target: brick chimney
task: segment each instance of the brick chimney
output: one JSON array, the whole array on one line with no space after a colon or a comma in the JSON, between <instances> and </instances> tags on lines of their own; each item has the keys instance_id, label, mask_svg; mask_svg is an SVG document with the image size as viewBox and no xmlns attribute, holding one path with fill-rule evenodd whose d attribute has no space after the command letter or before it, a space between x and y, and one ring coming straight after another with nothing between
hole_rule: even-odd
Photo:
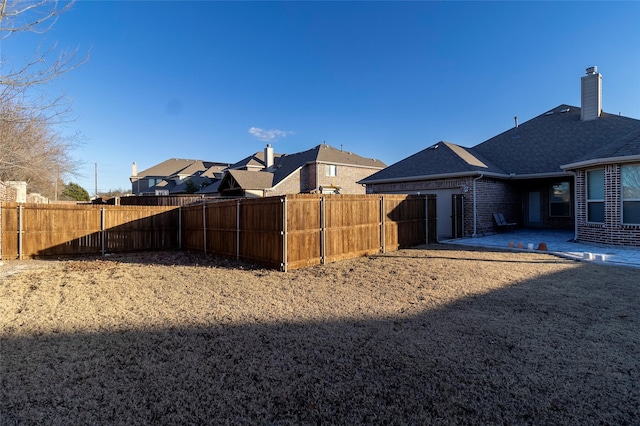
<instances>
[{"instance_id":1,"label":"brick chimney","mask_svg":"<svg viewBox=\"0 0 640 426\"><path fill-rule=\"evenodd\" d=\"M597 72L597 66L586 68L586 75L581 78L581 120L584 121L594 120L600 117L602 110L602 75Z\"/></svg>"}]
</instances>

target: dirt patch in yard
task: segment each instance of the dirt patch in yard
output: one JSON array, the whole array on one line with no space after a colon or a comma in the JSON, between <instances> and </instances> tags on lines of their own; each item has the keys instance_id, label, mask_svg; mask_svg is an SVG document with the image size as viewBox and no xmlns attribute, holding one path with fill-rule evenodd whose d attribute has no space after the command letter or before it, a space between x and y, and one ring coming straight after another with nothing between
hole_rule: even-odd
<instances>
[{"instance_id":1,"label":"dirt patch in yard","mask_svg":"<svg viewBox=\"0 0 640 426\"><path fill-rule=\"evenodd\" d=\"M0 268L0 424L323 424L640 424L640 269L576 262L541 254L489 251L438 245L334 263L285 273L186 252L155 252L79 260L6 262Z\"/></svg>"}]
</instances>

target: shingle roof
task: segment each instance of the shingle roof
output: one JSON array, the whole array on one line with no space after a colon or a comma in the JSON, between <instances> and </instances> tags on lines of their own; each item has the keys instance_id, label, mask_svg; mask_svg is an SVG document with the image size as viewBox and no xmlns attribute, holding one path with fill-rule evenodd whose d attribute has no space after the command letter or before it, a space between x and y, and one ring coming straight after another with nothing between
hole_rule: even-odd
<instances>
[{"instance_id":1,"label":"shingle roof","mask_svg":"<svg viewBox=\"0 0 640 426\"><path fill-rule=\"evenodd\" d=\"M441 141L374 174L359 182L368 183L380 180L396 179L451 174L469 174L477 172L485 173L490 172L504 175L504 171L482 156L471 153L469 149L447 142Z\"/></svg>"},{"instance_id":2,"label":"shingle roof","mask_svg":"<svg viewBox=\"0 0 640 426\"><path fill-rule=\"evenodd\" d=\"M221 178L225 169L231 165L229 164L216 164L211 166L210 166L203 172L201 176L210 178L211 179L217 179Z\"/></svg>"},{"instance_id":3,"label":"shingle roof","mask_svg":"<svg viewBox=\"0 0 640 426\"><path fill-rule=\"evenodd\" d=\"M464 148L454 144L442 142L415 154L361 181L363 183L417 177L429 177L434 178L440 175L461 175L473 173L492 173L496 175L527 175L560 174L565 172L561 166L588 159L627 155L640 155L640 120L604 113L598 119L587 121L580 121L580 108L563 104L520 125L512 128L471 148ZM479 164L467 159L474 158L488 167L484 168Z\"/></svg>"},{"instance_id":4,"label":"shingle roof","mask_svg":"<svg viewBox=\"0 0 640 426\"><path fill-rule=\"evenodd\" d=\"M224 181L228 179L229 175L239 184L241 188L247 190L271 188L273 180L273 174L268 172L239 170L230 170L223 180Z\"/></svg>"},{"instance_id":5,"label":"shingle roof","mask_svg":"<svg viewBox=\"0 0 640 426\"><path fill-rule=\"evenodd\" d=\"M137 174L138 178L153 177L159 178L164 177L170 177L180 175L193 175L200 171L224 169L230 165L225 163L207 161L196 159L186 159L172 158L142 171Z\"/></svg>"},{"instance_id":6,"label":"shingle roof","mask_svg":"<svg viewBox=\"0 0 640 426\"><path fill-rule=\"evenodd\" d=\"M138 173L137 176L142 178L147 177L167 177L176 175L199 160L185 159L172 158Z\"/></svg>"},{"instance_id":7,"label":"shingle roof","mask_svg":"<svg viewBox=\"0 0 640 426\"><path fill-rule=\"evenodd\" d=\"M205 176L201 172L191 177L186 179L179 184L177 184L170 189L170 193L185 193L190 189L188 188L194 184L195 188L202 189L204 185L209 185L213 180ZM191 182L191 184L188 183Z\"/></svg>"},{"instance_id":8,"label":"shingle roof","mask_svg":"<svg viewBox=\"0 0 640 426\"><path fill-rule=\"evenodd\" d=\"M220 179L216 179L218 180L213 181L213 183L196 192L196 194L210 194L217 193L218 191L218 187L219 187L222 180Z\"/></svg>"},{"instance_id":9,"label":"shingle roof","mask_svg":"<svg viewBox=\"0 0 640 426\"><path fill-rule=\"evenodd\" d=\"M380 160L362 157L354 153L348 151L338 150L338 149L326 144L321 144L308 151L314 152L315 156L314 160L318 162L337 164L343 164L355 166L378 168L383 168L387 165Z\"/></svg>"},{"instance_id":10,"label":"shingle roof","mask_svg":"<svg viewBox=\"0 0 640 426\"><path fill-rule=\"evenodd\" d=\"M568 164L601 147L621 137L640 126L640 120L604 113L598 119L587 121L580 121L580 108L568 105L561 105L545 113L471 148L471 151L492 159L496 164L507 172L518 175L552 173L562 173L561 165Z\"/></svg>"},{"instance_id":11,"label":"shingle roof","mask_svg":"<svg viewBox=\"0 0 640 426\"><path fill-rule=\"evenodd\" d=\"M229 166L229 170L238 169L253 168L253 169L265 167L264 155L264 151L260 151L248 156L237 162ZM274 162L283 154L274 153Z\"/></svg>"},{"instance_id":12,"label":"shingle roof","mask_svg":"<svg viewBox=\"0 0 640 426\"><path fill-rule=\"evenodd\" d=\"M383 169L386 165L381 161L360 156L351 152L340 150L326 144L320 144L308 150L292 154L274 154L274 167L268 171L256 171L234 170L254 166L264 167L264 152L258 152L230 166L229 172L243 189L264 189L273 187L300 168L310 163L322 163L348 165L359 167L366 167L376 169ZM247 173L237 174L242 171Z\"/></svg>"},{"instance_id":13,"label":"shingle roof","mask_svg":"<svg viewBox=\"0 0 640 426\"><path fill-rule=\"evenodd\" d=\"M604 162L608 159L624 157L631 157L637 160L640 158L640 127L638 127L619 138L596 149L577 159L571 164L564 165L563 168L570 169L581 163L592 163L596 164Z\"/></svg>"}]
</instances>

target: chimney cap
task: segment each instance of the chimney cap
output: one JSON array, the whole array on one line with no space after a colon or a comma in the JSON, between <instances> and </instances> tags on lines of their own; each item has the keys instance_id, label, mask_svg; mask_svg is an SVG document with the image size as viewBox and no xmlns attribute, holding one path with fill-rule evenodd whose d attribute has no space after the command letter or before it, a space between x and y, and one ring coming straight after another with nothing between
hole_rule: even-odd
<instances>
[{"instance_id":1,"label":"chimney cap","mask_svg":"<svg viewBox=\"0 0 640 426\"><path fill-rule=\"evenodd\" d=\"M586 74L588 75L597 74L597 66L593 66L586 69Z\"/></svg>"}]
</instances>

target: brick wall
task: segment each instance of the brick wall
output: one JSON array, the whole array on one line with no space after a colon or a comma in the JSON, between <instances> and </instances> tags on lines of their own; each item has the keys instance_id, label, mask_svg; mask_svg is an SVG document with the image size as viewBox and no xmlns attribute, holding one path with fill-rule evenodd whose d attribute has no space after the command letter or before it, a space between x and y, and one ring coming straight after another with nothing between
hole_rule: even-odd
<instances>
[{"instance_id":1,"label":"brick wall","mask_svg":"<svg viewBox=\"0 0 640 426\"><path fill-rule=\"evenodd\" d=\"M463 194L464 236L473 236L473 182L474 176L466 176L447 179L422 180L418 181L385 183L371 184L367 185L367 194L383 194L404 193L408 194L423 193L445 189L458 191ZM487 200L483 202L479 201L477 206L476 233L494 232L494 226L492 206L500 203L496 200ZM505 189L500 186L495 186L487 179L482 179L475 183L478 196L478 200L482 200L484 196L500 196L500 192ZM443 200L439 196L436 203L451 203L450 199Z\"/></svg>"},{"instance_id":2,"label":"brick wall","mask_svg":"<svg viewBox=\"0 0 640 426\"><path fill-rule=\"evenodd\" d=\"M576 208L576 215L578 240L588 242L611 245L631 246L640 247L640 225L622 225L621 220L621 191L620 164L604 165L605 195L604 205L605 215L605 223L588 223L586 213L586 170L578 170L576 176L576 189L577 193Z\"/></svg>"},{"instance_id":3,"label":"brick wall","mask_svg":"<svg viewBox=\"0 0 640 426\"><path fill-rule=\"evenodd\" d=\"M524 213L525 203L523 197L527 196L528 191L540 191L541 197L542 227L549 229L574 229L574 217L551 217L549 213L549 192L552 184L565 180L573 181L570 177L562 178L526 180L507 180L484 177L476 182L476 192L478 199L476 206L476 234L483 234L498 232L493 213L503 213L507 221L522 226L526 226ZM440 189L459 189L464 197L464 224L465 236L473 235L473 186L474 176L456 178L368 185L367 189L368 193L410 193L434 191ZM444 201L438 199L439 203Z\"/></svg>"},{"instance_id":4,"label":"brick wall","mask_svg":"<svg viewBox=\"0 0 640 426\"><path fill-rule=\"evenodd\" d=\"M482 178L476 182L476 190L478 201L476 205L477 219L477 233L480 234L497 232L498 229L492 214L502 212L507 221L511 223L523 224L522 210L521 193L511 182L489 178ZM470 201L465 209L465 229L473 229L473 198L472 185L471 183L469 194L464 194L469 196Z\"/></svg>"},{"instance_id":5,"label":"brick wall","mask_svg":"<svg viewBox=\"0 0 640 426\"><path fill-rule=\"evenodd\" d=\"M317 175L317 189L321 186L337 186L341 188L340 193L343 194L365 194L366 190L365 187L357 182L365 178L378 171L378 169L365 168L342 165L337 165L336 172L336 176L326 176L326 171L325 164L318 164L319 169Z\"/></svg>"},{"instance_id":6,"label":"brick wall","mask_svg":"<svg viewBox=\"0 0 640 426\"><path fill-rule=\"evenodd\" d=\"M265 196L273 196L289 194L296 194L301 192L301 182L302 176L301 169L292 174L282 181L275 187L271 189L265 190Z\"/></svg>"}]
</instances>

